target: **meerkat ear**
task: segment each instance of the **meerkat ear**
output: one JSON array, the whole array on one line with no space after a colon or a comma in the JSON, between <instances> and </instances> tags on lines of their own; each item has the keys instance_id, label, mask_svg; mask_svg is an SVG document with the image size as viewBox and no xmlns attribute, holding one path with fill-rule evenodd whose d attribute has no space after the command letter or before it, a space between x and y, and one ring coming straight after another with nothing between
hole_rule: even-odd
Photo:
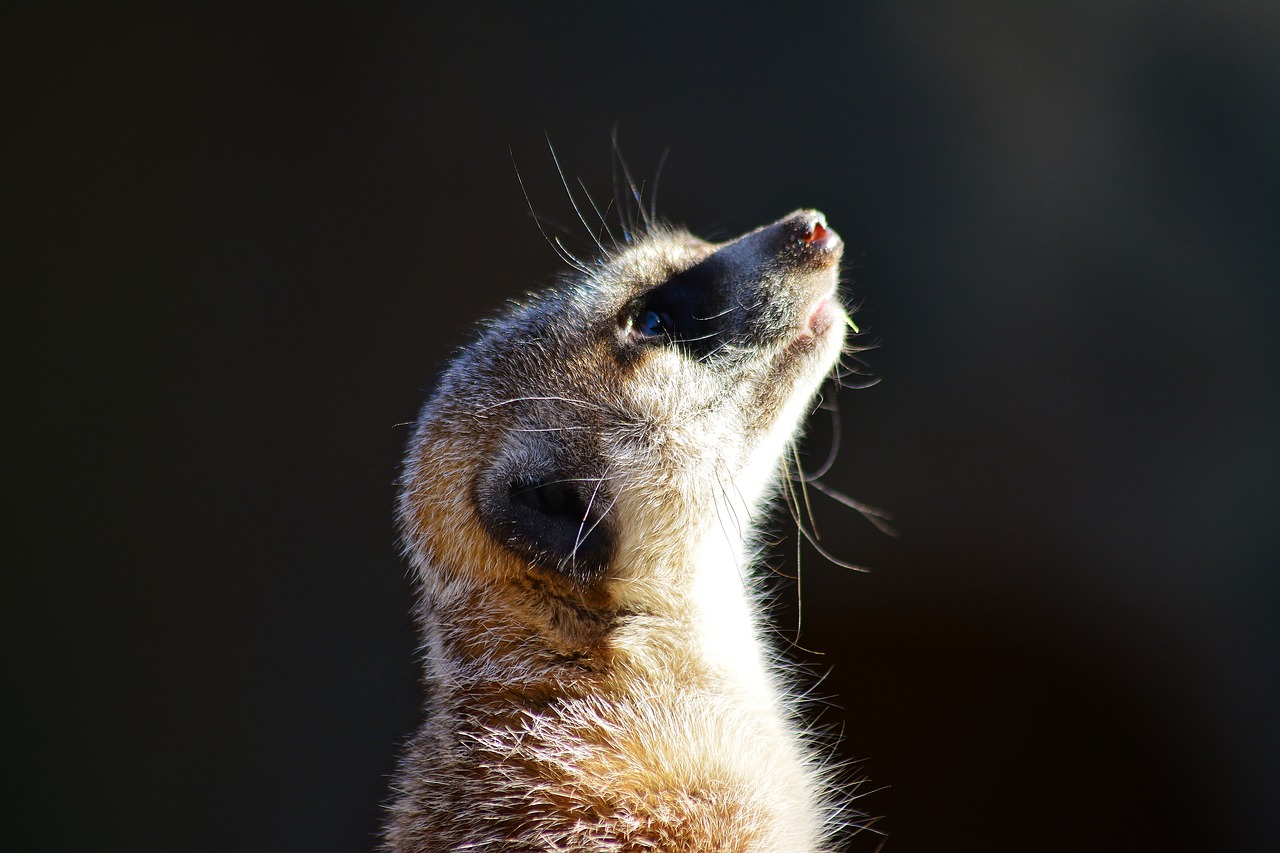
<instances>
[{"instance_id":1,"label":"meerkat ear","mask_svg":"<svg viewBox=\"0 0 1280 853\"><path fill-rule=\"evenodd\" d=\"M505 454L482 478L476 490L476 500L482 522L496 540L534 565L586 581L598 576L608 564L613 552L613 536L605 518L609 502L600 479L580 476L540 454L531 459L529 454Z\"/></svg>"}]
</instances>

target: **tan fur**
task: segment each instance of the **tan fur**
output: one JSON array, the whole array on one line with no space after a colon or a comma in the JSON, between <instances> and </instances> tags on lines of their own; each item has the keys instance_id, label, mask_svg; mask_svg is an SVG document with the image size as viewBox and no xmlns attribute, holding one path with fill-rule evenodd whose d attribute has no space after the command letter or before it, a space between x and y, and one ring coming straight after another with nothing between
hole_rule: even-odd
<instances>
[{"instance_id":1,"label":"tan fur","mask_svg":"<svg viewBox=\"0 0 1280 853\"><path fill-rule=\"evenodd\" d=\"M596 270L560 290L561 302L537 302L495 323L457 363L423 413L407 462L401 514L407 548L420 582L427 721L409 746L398 779L386 844L393 851L732 851L812 853L827 849L839 810L830 801L830 774L816 760L770 652L759 640L759 608L752 569L752 525L773 487L779 455L841 347L844 314L835 306L809 318L817 297L834 288L839 246L812 263L800 245L793 272L773 274L769 255L749 269L781 294L770 338L731 360L717 352L700 360L669 346L629 349L616 320L630 300L698 263L719 263L731 272L759 255L757 231L725 246L712 246L681 232L658 232L602 260ZM575 574L520 556L480 521L486 479L495 471L537 469L551 453L572 460L591 497L606 502L611 548L607 566L594 575Z\"/></svg>"}]
</instances>

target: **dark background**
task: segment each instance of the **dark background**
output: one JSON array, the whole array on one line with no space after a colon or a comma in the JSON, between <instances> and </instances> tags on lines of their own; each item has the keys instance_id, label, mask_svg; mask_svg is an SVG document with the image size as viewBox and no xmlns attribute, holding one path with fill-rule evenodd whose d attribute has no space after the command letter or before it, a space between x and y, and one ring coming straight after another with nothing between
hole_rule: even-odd
<instances>
[{"instance_id":1,"label":"dark background","mask_svg":"<svg viewBox=\"0 0 1280 853\"><path fill-rule=\"evenodd\" d=\"M10 751L5 850L370 850L398 744L417 722L409 583L396 552L391 507L399 454L432 375L477 317L553 276L559 263L534 226L511 165L513 153L538 213L567 227L570 248L586 250L542 138L600 200L611 196L611 127L638 175L650 179L665 148L659 211L709 237L727 237L803 206L821 207L844 237L860 324L883 345L865 356L882 385L841 395L843 449L827 483L892 512L901 535L888 539L839 504L816 499L826 547L875 571L855 575L805 551L802 644L834 705L822 713L869 780L860 803L889 835L885 851L1280 850L1280 581L1280 346L1280 4L1205 3L919 4L403 5L356 10L29 10L2 28L8 181L4 218L13 558L8 564ZM831 431L820 414L810 446L820 462ZM773 562L792 572L793 535ZM794 607L779 613L783 636L794 637ZM849 849L873 850L881 838L865 833Z\"/></svg>"}]
</instances>

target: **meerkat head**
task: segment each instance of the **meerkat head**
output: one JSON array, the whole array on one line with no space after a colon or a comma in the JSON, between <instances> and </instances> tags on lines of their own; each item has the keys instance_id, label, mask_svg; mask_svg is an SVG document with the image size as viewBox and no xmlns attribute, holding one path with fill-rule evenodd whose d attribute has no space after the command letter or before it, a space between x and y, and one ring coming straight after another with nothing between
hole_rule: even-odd
<instances>
[{"instance_id":1,"label":"meerkat head","mask_svg":"<svg viewBox=\"0 0 1280 853\"><path fill-rule=\"evenodd\" d=\"M725 535L716 502L758 503L776 476L781 454L841 350L847 319L836 295L842 241L817 211L803 210L726 243L711 244L678 229L654 229L545 293L531 298L488 324L451 365L425 408L407 459L401 514L405 540L425 584L435 591L530 580L565 594L598 599L609 583L672 581L704 535Z\"/></svg>"}]
</instances>

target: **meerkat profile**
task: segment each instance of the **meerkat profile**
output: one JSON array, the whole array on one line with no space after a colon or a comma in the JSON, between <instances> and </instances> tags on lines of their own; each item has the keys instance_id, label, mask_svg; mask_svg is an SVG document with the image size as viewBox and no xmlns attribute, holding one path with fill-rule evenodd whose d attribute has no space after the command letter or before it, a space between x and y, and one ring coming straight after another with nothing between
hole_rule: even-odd
<instances>
[{"instance_id":1,"label":"meerkat profile","mask_svg":"<svg viewBox=\"0 0 1280 853\"><path fill-rule=\"evenodd\" d=\"M781 457L842 350L848 319L836 294L842 242L818 211L802 210L726 243L711 244L680 230L654 227L488 324L447 370L423 411L408 451L399 510L405 546L419 586L426 719L403 757L384 841L390 851L719 851L811 853L830 850L842 819L828 771L801 728L792 691L762 636L762 616L753 569L756 523L779 480Z\"/></svg>"}]
</instances>

